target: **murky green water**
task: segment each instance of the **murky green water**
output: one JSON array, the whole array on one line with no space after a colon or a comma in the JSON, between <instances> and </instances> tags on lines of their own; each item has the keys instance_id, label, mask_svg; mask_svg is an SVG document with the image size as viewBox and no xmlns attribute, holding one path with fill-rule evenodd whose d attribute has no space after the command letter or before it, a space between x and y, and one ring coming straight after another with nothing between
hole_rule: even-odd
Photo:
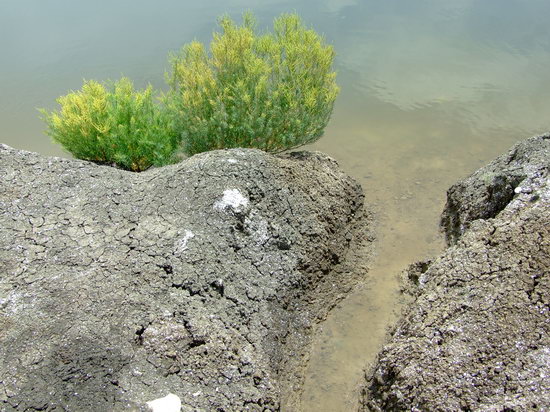
<instances>
[{"instance_id":1,"label":"murky green water","mask_svg":"<svg viewBox=\"0 0 550 412\"><path fill-rule=\"evenodd\" d=\"M208 42L215 18L226 11L236 17L245 9L253 9L264 26L282 11L296 11L335 45L341 93L325 137L313 146L337 158L343 168L363 184L367 202L375 205L380 217L378 255L365 287L340 304L319 328L302 398L304 411L351 411L356 401L356 389L364 366L378 350L396 304L396 274L412 262L442 249L437 223L448 186L508 148L518 139L550 129L550 2L546 0L342 0L296 1L208 0L200 3L177 0L89 0L0 0L0 142L49 155L62 155L62 150L49 142L35 108L55 108L55 98L81 86L82 78L106 79L129 75L140 87L149 82L162 88L167 54L194 38Z\"/></svg>"}]
</instances>

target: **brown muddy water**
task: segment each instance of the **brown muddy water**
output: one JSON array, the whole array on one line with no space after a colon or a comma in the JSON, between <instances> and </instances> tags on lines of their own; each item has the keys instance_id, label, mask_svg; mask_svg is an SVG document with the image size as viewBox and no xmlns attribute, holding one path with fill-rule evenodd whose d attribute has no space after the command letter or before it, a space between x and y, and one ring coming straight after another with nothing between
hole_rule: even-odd
<instances>
[{"instance_id":1,"label":"brown muddy water","mask_svg":"<svg viewBox=\"0 0 550 412\"><path fill-rule=\"evenodd\" d=\"M66 155L46 137L36 107L55 108L55 99L69 90L80 88L83 78L101 80L129 75L139 87L149 83L162 89L167 53L194 39L209 41L216 17L226 12L237 18L244 9L254 10L263 27L282 11L297 11L309 25L322 32L337 51L336 69L342 91L324 137L311 148L329 153L363 185L367 202L373 206L379 218L377 256L363 286L337 306L321 325L314 343L302 399L302 411L348 411L356 408L358 387L366 364L372 361L397 310L397 276L409 263L438 253L443 247L437 224L448 187L525 137L550 130L550 24L550 3L546 0L344 0L294 1L210 0L199 2L172 0L73 1L69 0L1 0L0 13L0 142L49 155Z\"/></svg>"}]
</instances>

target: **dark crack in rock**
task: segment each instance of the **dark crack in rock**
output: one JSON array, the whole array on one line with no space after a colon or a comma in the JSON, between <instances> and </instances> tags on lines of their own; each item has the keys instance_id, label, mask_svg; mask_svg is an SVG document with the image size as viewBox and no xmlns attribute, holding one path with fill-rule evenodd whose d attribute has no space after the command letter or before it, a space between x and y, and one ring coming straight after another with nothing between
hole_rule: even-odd
<instances>
[{"instance_id":1,"label":"dark crack in rock","mask_svg":"<svg viewBox=\"0 0 550 412\"><path fill-rule=\"evenodd\" d=\"M444 227L453 246L431 262L413 265L405 274L408 284L405 288L412 292L414 301L405 311L392 336L379 355L374 367L366 374L367 383L363 395L363 409L373 411L550 411L550 135L544 135L528 139L516 145L510 152L451 188L442 222L455 222Z\"/></svg>"},{"instance_id":2,"label":"dark crack in rock","mask_svg":"<svg viewBox=\"0 0 550 412\"><path fill-rule=\"evenodd\" d=\"M300 153L274 157L257 150L226 150L197 155L179 164L136 174L76 160L43 157L0 145L0 411L110 411L143 409L143 403L173 393L181 398L184 411L280 410L282 401L289 405L303 378L302 371L312 327L363 276L372 240L369 227L370 216L363 213L363 195L359 185L340 171L335 161L319 153Z\"/></svg>"}]
</instances>

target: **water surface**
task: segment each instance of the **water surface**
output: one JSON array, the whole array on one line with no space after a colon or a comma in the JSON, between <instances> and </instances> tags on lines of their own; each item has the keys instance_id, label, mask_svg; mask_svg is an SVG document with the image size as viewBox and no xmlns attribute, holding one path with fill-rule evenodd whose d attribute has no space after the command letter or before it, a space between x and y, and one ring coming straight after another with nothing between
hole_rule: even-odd
<instances>
[{"instance_id":1,"label":"water surface","mask_svg":"<svg viewBox=\"0 0 550 412\"><path fill-rule=\"evenodd\" d=\"M126 0L105 1L39 0L1 0L0 5L0 142L49 155L66 155L44 135L36 107L56 108L55 99L69 90L81 88L82 79L115 79L125 74L141 87L149 83L162 88L167 54L194 39L209 41L216 17L226 12L237 18L245 8L255 11L263 27L282 11L296 11L336 47L338 78L342 91L325 136L312 147L330 154L365 187L366 201L374 205L380 219L378 254L364 287L341 303L319 328L307 374L303 398L303 411L349 411L354 407L363 367L374 358L396 305L397 274L411 262L436 253L443 247L437 224L446 188L526 136L550 130L550 24L550 3L546 0L340 0L296 1L208 0L203 2Z\"/></svg>"}]
</instances>

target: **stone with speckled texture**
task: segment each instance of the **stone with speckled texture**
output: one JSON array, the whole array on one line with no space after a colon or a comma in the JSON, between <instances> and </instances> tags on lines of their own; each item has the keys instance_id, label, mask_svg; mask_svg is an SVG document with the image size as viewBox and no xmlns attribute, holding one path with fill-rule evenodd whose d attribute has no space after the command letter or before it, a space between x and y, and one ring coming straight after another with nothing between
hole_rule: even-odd
<instances>
[{"instance_id":1,"label":"stone with speckled texture","mask_svg":"<svg viewBox=\"0 0 550 412\"><path fill-rule=\"evenodd\" d=\"M360 186L338 169L336 162L321 154L303 152L276 157L257 150L236 149L199 154L178 164L137 174L77 160L50 158L0 145L0 411L98 411L141 410L145 402L173 393L182 400L182 411L276 410L291 404L303 378L302 369L313 325L365 274L353 261L368 262L372 234L369 230L370 215L363 213L363 195Z\"/></svg>"},{"instance_id":2,"label":"stone with speckled texture","mask_svg":"<svg viewBox=\"0 0 550 412\"><path fill-rule=\"evenodd\" d=\"M449 245L445 252L433 261L414 265L406 273L407 289L414 298L373 366L367 373L362 406L365 411L550 411L550 134L531 138L517 144L511 150L450 189L442 221Z\"/></svg>"}]
</instances>

